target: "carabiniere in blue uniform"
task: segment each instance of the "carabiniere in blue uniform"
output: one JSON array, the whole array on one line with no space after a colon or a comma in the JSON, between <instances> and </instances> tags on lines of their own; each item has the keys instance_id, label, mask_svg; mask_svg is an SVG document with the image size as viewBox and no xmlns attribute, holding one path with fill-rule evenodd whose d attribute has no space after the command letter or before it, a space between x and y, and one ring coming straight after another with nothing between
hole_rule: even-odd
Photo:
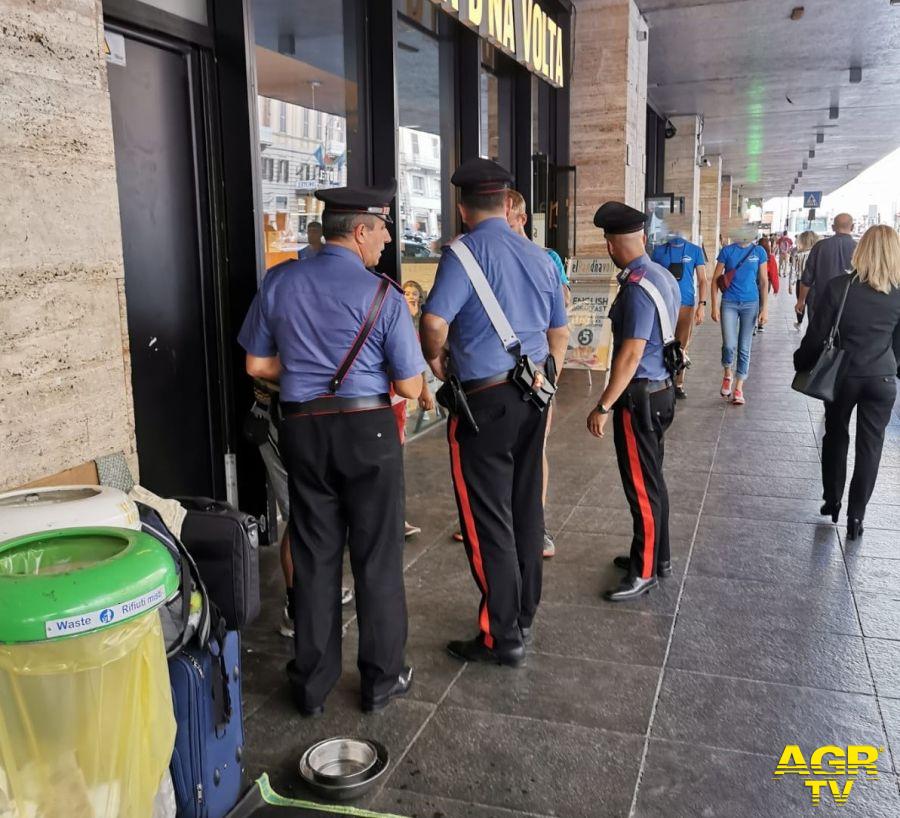
<instances>
[{"instance_id":1,"label":"carabiniere in blue uniform","mask_svg":"<svg viewBox=\"0 0 900 818\"><path fill-rule=\"evenodd\" d=\"M595 433L599 422L601 431L607 415L612 412L615 448L621 479L633 519L633 535L630 555L614 558L615 565L628 573L618 588L606 591L605 599L615 602L633 600L657 585L657 577L671 575L669 536L669 499L663 472L664 436L674 417L675 401L673 385L664 354L665 346L660 315L660 305L674 329L681 299L679 285L667 269L652 261L643 250L645 214L619 202L608 202L597 211L593 223L605 231L609 253L621 271L618 277L620 289L610 311L614 351L609 382L596 408L588 418L588 428ZM644 342L641 356L634 366L622 347L630 340ZM661 304L657 305L652 293L659 295Z\"/></svg>"},{"instance_id":2,"label":"carabiniere in blue uniform","mask_svg":"<svg viewBox=\"0 0 900 818\"><path fill-rule=\"evenodd\" d=\"M365 711L381 710L394 696L405 694L412 681L412 669L404 665L407 619L402 570L404 486L401 446L388 394L391 383L399 394L418 395L425 364L401 289L387 278L371 272L390 236L386 225L394 187L386 190L331 189L316 194L325 204L323 219L326 244L314 257L300 261L289 260L268 271L238 336L247 353L249 374L280 380L282 421L278 436L289 480L291 546L294 568L295 658L287 668L296 703L303 715L319 715L341 672L341 582L344 546L348 543L355 582L360 637L358 663L361 676L362 706Z\"/></svg>"},{"instance_id":3,"label":"carabiniere in blue uniform","mask_svg":"<svg viewBox=\"0 0 900 818\"><path fill-rule=\"evenodd\" d=\"M473 576L481 594L477 620L479 633L475 639L450 641L448 651L458 659L521 666L541 594L544 521L541 493L543 447L548 413L524 398L512 372L523 354L536 365L546 365L552 336L561 363L569 330L557 270L545 251L511 229L505 216L506 191L513 178L505 169L488 159L472 159L461 164L450 181L460 188L460 208L469 230L462 238L460 252L475 259L521 346L507 348L496 330L454 246L445 250L437 271L435 283L424 308L421 340L429 360L446 339L449 350L448 374L458 378L476 428L458 413L452 413L447 429L453 480L464 541Z\"/></svg>"}]
</instances>

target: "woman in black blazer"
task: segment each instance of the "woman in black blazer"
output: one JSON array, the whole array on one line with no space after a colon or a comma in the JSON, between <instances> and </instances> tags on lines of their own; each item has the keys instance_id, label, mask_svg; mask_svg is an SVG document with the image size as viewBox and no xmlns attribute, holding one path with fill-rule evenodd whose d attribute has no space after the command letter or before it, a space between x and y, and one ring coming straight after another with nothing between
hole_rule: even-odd
<instances>
[{"instance_id":1,"label":"woman in black blazer","mask_svg":"<svg viewBox=\"0 0 900 818\"><path fill-rule=\"evenodd\" d=\"M825 402L825 431L822 452L823 505L820 512L838 521L846 478L850 420L853 409L857 408L856 459L849 491L847 537L854 541L862 532L866 506L874 489L883 446L885 428L889 422L896 397L900 343L900 238L894 229L879 224L867 230L853 254L851 277L839 276L827 284L807 332L794 356L795 368L799 371L810 369L816 361L830 330L849 280L846 303L839 327L839 347L845 351L845 367L834 402Z\"/></svg>"}]
</instances>

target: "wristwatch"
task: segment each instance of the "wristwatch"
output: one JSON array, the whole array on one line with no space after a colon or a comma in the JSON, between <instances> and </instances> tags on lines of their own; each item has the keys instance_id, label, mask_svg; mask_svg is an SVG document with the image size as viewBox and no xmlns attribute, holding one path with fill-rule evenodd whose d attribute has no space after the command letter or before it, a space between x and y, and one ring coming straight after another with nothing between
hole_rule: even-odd
<instances>
[{"instance_id":1,"label":"wristwatch","mask_svg":"<svg viewBox=\"0 0 900 818\"><path fill-rule=\"evenodd\" d=\"M705 306L707 305L707 301L705 300L701 300L698 302L700 306Z\"/></svg>"},{"instance_id":2,"label":"wristwatch","mask_svg":"<svg viewBox=\"0 0 900 818\"><path fill-rule=\"evenodd\" d=\"M599 413L605 415L610 413L610 409L604 406L602 402L598 402L596 409Z\"/></svg>"}]
</instances>

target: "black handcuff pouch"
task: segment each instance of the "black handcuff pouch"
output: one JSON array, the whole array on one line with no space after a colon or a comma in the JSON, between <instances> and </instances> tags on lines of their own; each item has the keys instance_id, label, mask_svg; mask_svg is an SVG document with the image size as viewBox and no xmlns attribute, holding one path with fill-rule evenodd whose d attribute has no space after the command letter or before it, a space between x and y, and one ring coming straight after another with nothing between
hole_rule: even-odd
<instances>
[{"instance_id":1,"label":"black handcuff pouch","mask_svg":"<svg viewBox=\"0 0 900 818\"><path fill-rule=\"evenodd\" d=\"M544 373L543 382L540 388L536 390L532 387L536 376L541 371L526 354L519 354L510 379L523 393L522 400L531 402L542 412L549 406L557 390L556 383L556 363L552 355L548 355L544 365Z\"/></svg>"}]
</instances>

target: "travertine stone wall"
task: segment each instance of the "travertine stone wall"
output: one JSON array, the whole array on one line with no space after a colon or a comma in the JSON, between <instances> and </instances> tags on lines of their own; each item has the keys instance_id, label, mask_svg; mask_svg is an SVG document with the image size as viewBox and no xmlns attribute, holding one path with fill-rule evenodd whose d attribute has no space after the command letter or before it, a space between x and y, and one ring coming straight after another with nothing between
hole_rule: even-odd
<instances>
[{"instance_id":1,"label":"travertine stone wall","mask_svg":"<svg viewBox=\"0 0 900 818\"><path fill-rule=\"evenodd\" d=\"M114 451L125 451L136 470L116 176L103 44L100 0L0 0L0 489L13 487Z\"/></svg>"},{"instance_id":2,"label":"travertine stone wall","mask_svg":"<svg viewBox=\"0 0 900 818\"><path fill-rule=\"evenodd\" d=\"M676 135L665 143L664 190L668 193L674 193L676 200L684 198L684 213L677 212L669 217L670 232L680 234L686 239L696 244L700 244L699 219L700 170L697 164L697 148L700 125L698 115L670 116L670 120L676 129Z\"/></svg>"},{"instance_id":3,"label":"travertine stone wall","mask_svg":"<svg viewBox=\"0 0 900 818\"><path fill-rule=\"evenodd\" d=\"M714 259L719 251L718 239L720 228L722 164L722 157L718 155L706 155L711 167L701 167L700 172L700 221L702 245L709 259Z\"/></svg>"},{"instance_id":4,"label":"travertine stone wall","mask_svg":"<svg viewBox=\"0 0 900 818\"><path fill-rule=\"evenodd\" d=\"M728 244L728 228L730 221L732 209L732 179L731 175L722 174L720 198L720 235L726 244Z\"/></svg>"},{"instance_id":5,"label":"travertine stone wall","mask_svg":"<svg viewBox=\"0 0 900 818\"><path fill-rule=\"evenodd\" d=\"M600 204L610 200L619 200L643 210L645 178L647 63L647 39L638 40L639 33L648 29L633 0L579 0L573 55L575 60L571 100L571 158L577 169L577 256L605 256L605 244L602 232L593 226L593 215Z\"/></svg>"}]
</instances>

